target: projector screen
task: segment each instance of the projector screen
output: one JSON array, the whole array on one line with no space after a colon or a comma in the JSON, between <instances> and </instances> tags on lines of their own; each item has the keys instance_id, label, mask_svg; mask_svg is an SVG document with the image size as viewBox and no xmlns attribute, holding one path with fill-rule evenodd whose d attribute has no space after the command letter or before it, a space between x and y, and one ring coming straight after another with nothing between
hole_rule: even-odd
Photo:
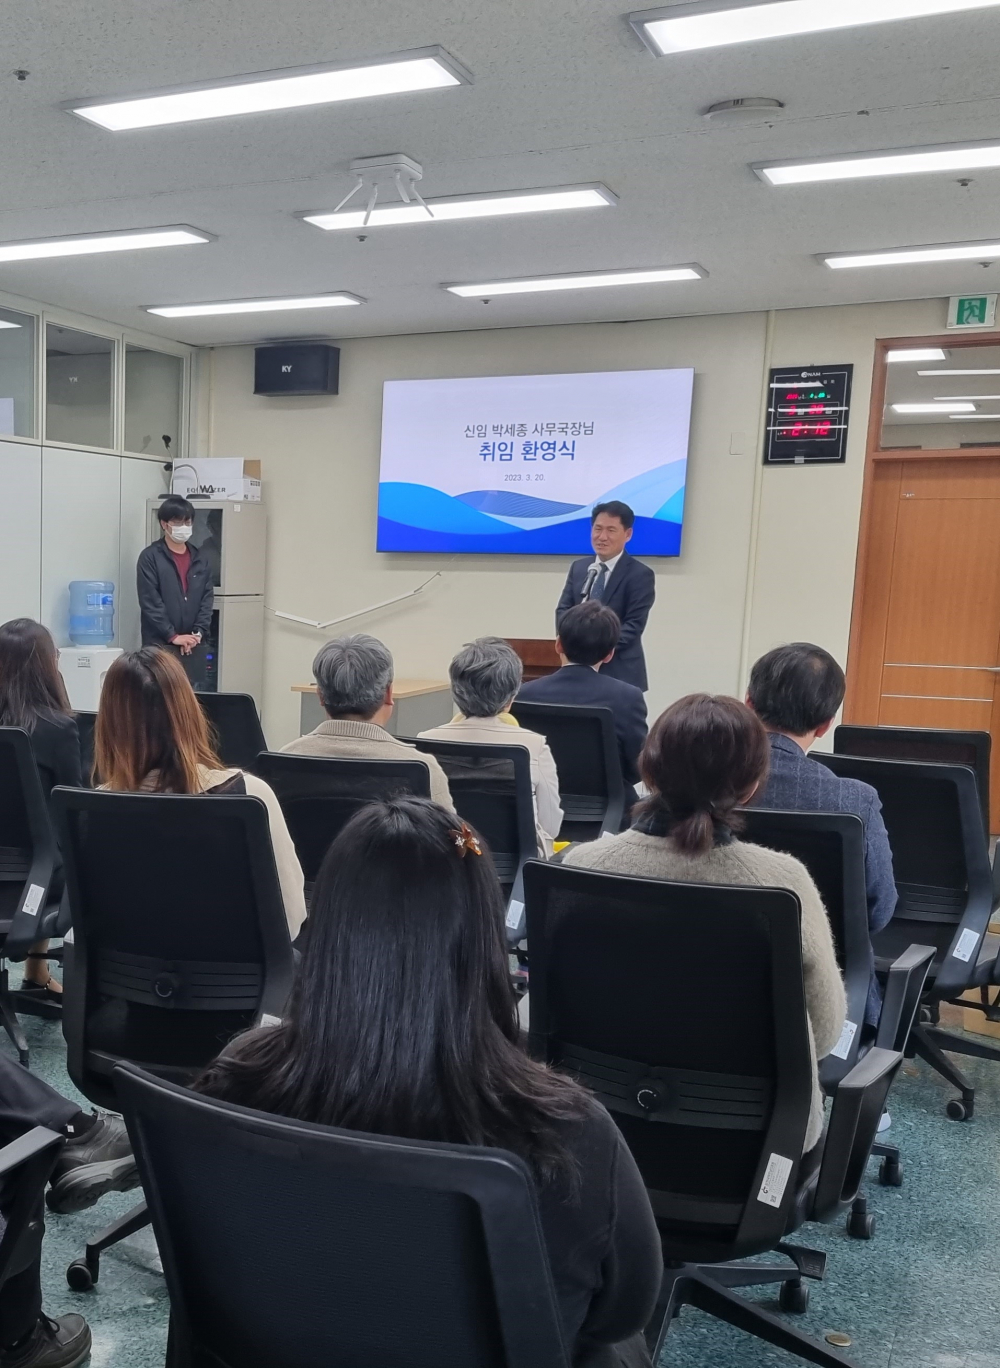
<instances>
[{"instance_id":1,"label":"projector screen","mask_svg":"<svg viewBox=\"0 0 1000 1368\"><path fill-rule=\"evenodd\" d=\"M590 510L595 503L619 498L637 515L629 551L644 556L677 556L680 550L694 371L678 369L384 382L377 547L378 551L559 555L590 553Z\"/></svg>"}]
</instances>

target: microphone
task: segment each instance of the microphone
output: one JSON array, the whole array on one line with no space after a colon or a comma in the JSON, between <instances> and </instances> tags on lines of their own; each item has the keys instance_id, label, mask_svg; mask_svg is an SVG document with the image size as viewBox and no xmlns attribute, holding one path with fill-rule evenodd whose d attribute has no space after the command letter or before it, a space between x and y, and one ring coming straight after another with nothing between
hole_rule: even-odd
<instances>
[{"instance_id":1,"label":"microphone","mask_svg":"<svg viewBox=\"0 0 1000 1368\"><path fill-rule=\"evenodd\" d=\"M598 572L598 566L592 563L588 568L586 579L582 591L581 601L588 601Z\"/></svg>"}]
</instances>

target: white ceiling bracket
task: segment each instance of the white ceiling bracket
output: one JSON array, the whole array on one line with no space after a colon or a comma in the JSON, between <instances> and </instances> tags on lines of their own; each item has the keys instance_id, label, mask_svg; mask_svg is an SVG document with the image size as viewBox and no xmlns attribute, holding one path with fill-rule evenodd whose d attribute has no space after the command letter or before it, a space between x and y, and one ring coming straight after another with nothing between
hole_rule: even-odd
<instances>
[{"instance_id":1,"label":"white ceiling bracket","mask_svg":"<svg viewBox=\"0 0 1000 1368\"><path fill-rule=\"evenodd\" d=\"M367 228L374 210L384 190L395 191L400 201L405 204L415 201L423 207L429 218L433 218L433 213L420 194L417 184L423 177L423 168L417 161L401 153L356 159L350 163L349 170L356 178L355 185L334 209L333 214L337 213L363 189L367 191L365 216L362 225Z\"/></svg>"}]
</instances>

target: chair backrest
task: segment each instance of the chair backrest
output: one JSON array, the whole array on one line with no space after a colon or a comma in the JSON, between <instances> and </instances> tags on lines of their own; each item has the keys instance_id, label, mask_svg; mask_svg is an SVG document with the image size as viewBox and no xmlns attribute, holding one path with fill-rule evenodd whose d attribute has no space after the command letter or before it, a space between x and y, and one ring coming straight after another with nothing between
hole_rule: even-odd
<instances>
[{"instance_id":1,"label":"chair backrest","mask_svg":"<svg viewBox=\"0 0 1000 1368\"><path fill-rule=\"evenodd\" d=\"M865 836L862 818L850 813L791 812L754 808L742 811L744 838L753 843L792 855L805 865L818 889L831 926L839 965L844 978L847 997L847 1017L842 1037L829 1056L820 1062L820 1079L826 1089L834 1088L856 1063L870 983L871 955L865 875Z\"/></svg>"},{"instance_id":2,"label":"chair backrest","mask_svg":"<svg viewBox=\"0 0 1000 1368\"><path fill-rule=\"evenodd\" d=\"M310 891L329 846L352 816L366 804L402 794L430 797L430 775L424 760L360 759L264 752L257 757L252 768L273 788L281 807Z\"/></svg>"},{"instance_id":3,"label":"chair backrest","mask_svg":"<svg viewBox=\"0 0 1000 1368\"><path fill-rule=\"evenodd\" d=\"M528 944L530 948L530 1042L532 1053L581 1079L612 1112L641 1170L660 1229L666 1257L718 1260L772 1247L781 1239L794 1191L794 1175L805 1140L813 1082L802 972L799 902L789 890L672 883L614 875L537 861L525 869Z\"/></svg>"},{"instance_id":4,"label":"chair backrest","mask_svg":"<svg viewBox=\"0 0 1000 1368\"><path fill-rule=\"evenodd\" d=\"M501 884L509 898L523 905L523 867L527 860L537 856L538 850L530 767L530 754L526 747L518 744L500 745L445 741L417 738L417 749L435 755L446 775L457 813L485 839L490 848Z\"/></svg>"},{"instance_id":5,"label":"chair backrest","mask_svg":"<svg viewBox=\"0 0 1000 1368\"><path fill-rule=\"evenodd\" d=\"M217 741L218 752L225 766L251 770L258 754L266 749L266 743L255 701L251 695L244 693L228 693L198 692L196 696L211 725Z\"/></svg>"},{"instance_id":6,"label":"chair backrest","mask_svg":"<svg viewBox=\"0 0 1000 1368\"><path fill-rule=\"evenodd\" d=\"M959 992L967 985L992 910L992 880L975 776L968 766L876 759L814 752L812 757L838 775L863 781L877 790L892 852L898 902L890 927L904 929L911 942L933 945L943 958L935 974L936 992Z\"/></svg>"},{"instance_id":7,"label":"chair backrest","mask_svg":"<svg viewBox=\"0 0 1000 1368\"><path fill-rule=\"evenodd\" d=\"M57 848L47 805L35 763L28 734L20 728L0 727L0 928L4 934L3 955L8 958L24 958L30 945L37 939L37 918L45 906L57 857Z\"/></svg>"},{"instance_id":8,"label":"chair backrest","mask_svg":"<svg viewBox=\"0 0 1000 1368\"><path fill-rule=\"evenodd\" d=\"M545 736L553 755L559 778L561 804L565 815L560 839L577 841L594 839L604 832L615 834L619 830L624 807L624 786L612 712L609 708L575 706L515 700L509 709L521 725Z\"/></svg>"},{"instance_id":9,"label":"chair backrest","mask_svg":"<svg viewBox=\"0 0 1000 1368\"><path fill-rule=\"evenodd\" d=\"M0 1259L0 1289L8 1277L19 1272L27 1265L25 1243L33 1238L40 1244L41 1234L38 1214L45 1188L65 1141L65 1136L41 1126L37 1126L23 1133L0 1149Z\"/></svg>"},{"instance_id":10,"label":"chair backrest","mask_svg":"<svg viewBox=\"0 0 1000 1368\"><path fill-rule=\"evenodd\" d=\"M905 760L918 762L960 764L972 768L976 776L985 832L989 835L991 737L989 732L886 726L865 726L844 723L834 730L833 753L872 758Z\"/></svg>"},{"instance_id":11,"label":"chair backrest","mask_svg":"<svg viewBox=\"0 0 1000 1368\"><path fill-rule=\"evenodd\" d=\"M403 1140L298 1122L207 1099L130 1068L121 1068L118 1085L163 1265L171 1304L171 1368L276 1368L352 1368L405 1363L408 1368L569 1368L532 1183L525 1164L504 1151Z\"/></svg>"},{"instance_id":12,"label":"chair backrest","mask_svg":"<svg viewBox=\"0 0 1000 1368\"><path fill-rule=\"evenodd\" d=\"M272 848L266 807L260 799L246 795L127 794L56 787L53 792L74 934L66 949L64 1020L70 1077L98 1105L112 1105L111 1069L119 1059L138 1061L167 1076L186 1079L213 1058L228 1038L266 1013L281 1016L292 984L293 957Z\"/></svg>"}]
</instances>

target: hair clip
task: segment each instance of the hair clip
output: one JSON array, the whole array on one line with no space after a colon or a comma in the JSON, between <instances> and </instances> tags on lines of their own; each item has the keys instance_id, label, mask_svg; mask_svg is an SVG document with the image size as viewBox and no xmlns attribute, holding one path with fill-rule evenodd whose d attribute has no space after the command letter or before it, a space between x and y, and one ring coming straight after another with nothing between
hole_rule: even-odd
<instances>
[{"instance_id":1,"label":"hair clip","mask_svg":"<svg viewBox=\"0 0 1000 1368\"><path fill-rule=\"evenodd\" d=\"M472 851L476 856L481 856L483 852L478 837L464 820L461 822L460 830L452 830L450 834L461 857L464 858L467 852Z\"/></svg>"}]
</instances>

